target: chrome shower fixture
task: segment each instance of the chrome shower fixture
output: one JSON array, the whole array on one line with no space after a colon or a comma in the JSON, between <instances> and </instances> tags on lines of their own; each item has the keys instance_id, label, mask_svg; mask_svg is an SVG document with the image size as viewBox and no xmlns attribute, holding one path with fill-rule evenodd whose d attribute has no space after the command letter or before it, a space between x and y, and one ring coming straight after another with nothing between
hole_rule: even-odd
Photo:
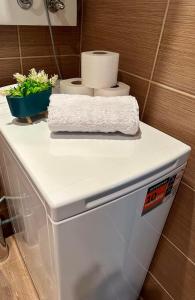
<instances>
[{"instance_id":1,"label":"chrome shower fixture","mask_svg":"<svg viewBox=\"0 0 195 300\"><path fill-rule=\"evenodd\" d=\"M47 6L49 11L53 13L58 12L56 11L63 10L65 7L65 5L63 1L59 0L47 0Z\"/></svg>"},{"instance_id":2,"label":"chrome shower fixture","mask_svg":"<svg viewBox=\"0 0 195 300\"><path fill-rule=\"evenodd\" d=\"M19 5L22 9L30 9L31 8L33 4L33 0L17 0L17 1Z\"/></svg>"}]
</instances>

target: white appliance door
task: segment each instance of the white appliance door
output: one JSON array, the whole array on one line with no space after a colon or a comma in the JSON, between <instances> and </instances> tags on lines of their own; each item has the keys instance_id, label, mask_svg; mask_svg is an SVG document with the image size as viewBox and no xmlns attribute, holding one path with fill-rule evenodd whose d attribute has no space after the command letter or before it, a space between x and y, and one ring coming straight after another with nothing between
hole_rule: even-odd
<instances>
[{"instance_id":1,"label":"white appliance door","mask_svg":"<svg viewBox=\"0 0 195 300\"><path fill-rule=\"evenodd\" d=\"M137 300L153 255L162 231L163 227L171 206L185 167L184 165L169 174L134 192L109 203L98 207L79 215L58 223L49 222L50 226L50 234L53 235L53 254L58 276L59 300Z\"/></svg>"}]
</instances>

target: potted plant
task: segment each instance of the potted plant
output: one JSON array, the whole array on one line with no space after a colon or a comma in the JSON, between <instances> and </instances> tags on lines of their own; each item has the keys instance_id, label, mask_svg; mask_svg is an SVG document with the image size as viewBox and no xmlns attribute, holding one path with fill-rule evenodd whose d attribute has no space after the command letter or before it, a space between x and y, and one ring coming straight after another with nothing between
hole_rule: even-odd
<instances>
[{"instance_id":1,"label":"potted plant","mask_svg":"<svg viewBox=\"0 0 195 300\"><path fill-rule=\"evenodd\" d=\"M55 84L58 78L57 74L50 78L48 76L43 70L38 72L34 68L30 70L28 77L27 76L17 73L13 75L17 82L16 86L3 91L3 94L6 96L11 113L14 117L21 118L26 118L29 123L32 123L31 117L36 115L40 113L46 112L49 104L49 98L52 92L52 88Z\"/></svg>"}]
</instances>

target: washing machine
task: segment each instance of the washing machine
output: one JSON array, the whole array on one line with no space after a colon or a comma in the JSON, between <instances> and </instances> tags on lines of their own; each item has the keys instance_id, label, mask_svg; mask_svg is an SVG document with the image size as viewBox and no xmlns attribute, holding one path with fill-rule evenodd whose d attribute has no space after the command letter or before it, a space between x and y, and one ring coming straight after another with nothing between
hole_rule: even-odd
<instances>
[{"instance_id":1,"label":"washing machine","mask_svg":"<svg viewBox=\"0 0 195 300\"><path fill-rule=\"evenodd\" d=\"M190 147L171 137L141 122L139 135L132 137L125 137L121 135L99 135L69 134L54 136L50 135L46 122L39 122L31 126L20 126L8 123L9 117L4 114L0 125L1 164L0 168L6 194L10 199L8 203L11 215L15 218L13 222L17 244L41 299L52 300L137 300L167 217L182 177L190 151Z\"/></svg>"}]
</instances>

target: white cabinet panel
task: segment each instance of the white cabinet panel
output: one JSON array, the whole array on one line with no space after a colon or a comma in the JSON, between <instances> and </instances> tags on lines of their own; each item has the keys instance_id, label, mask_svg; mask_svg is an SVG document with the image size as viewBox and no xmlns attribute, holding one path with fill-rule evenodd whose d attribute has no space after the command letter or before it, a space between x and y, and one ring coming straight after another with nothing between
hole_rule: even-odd
<instances>
[{"instance_id":1,"label":"white cabinet panel","mask_svg":"<svg viewBox=\"0 0 195 300\"><path fill-rule=\"evenodd\" d=\"M18 246L36 287L39 293L40 299L49 300L57 299L56 295L55 278L55 272L51 263L51 249L49 237L47 216L45 208L39 196L10 150L5 143L1 141L1 148L3 144L4 172L3 172L6 178L5 183L8 199L7 203L10 215L13 219L12 225L13 225L15 231L15 235Z\"/></svg>"}]
</instances>

